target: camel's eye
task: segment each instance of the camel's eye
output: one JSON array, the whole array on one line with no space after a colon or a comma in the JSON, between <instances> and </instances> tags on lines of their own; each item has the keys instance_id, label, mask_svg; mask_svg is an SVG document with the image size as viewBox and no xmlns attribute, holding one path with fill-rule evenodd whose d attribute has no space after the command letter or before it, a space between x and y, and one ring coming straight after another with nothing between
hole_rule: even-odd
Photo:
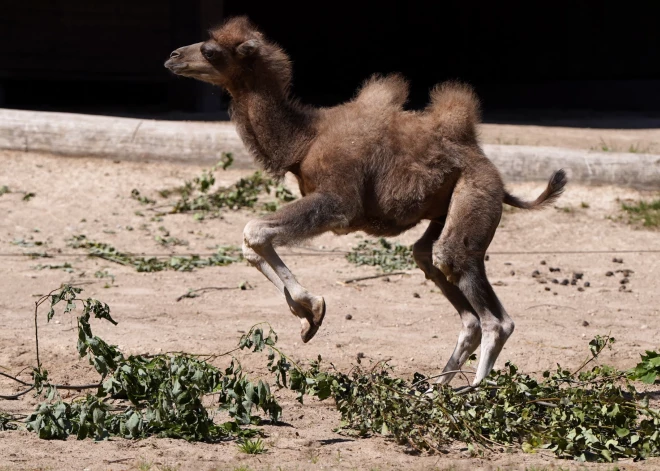
<instances>
[{"instance_id":1,"label":"camel's eye","mask_svg":"<svg viewBox=\"0 0 660 471\"><path fill-rule=\"evenodd\" d=\"M216 48L211 45L207 44L205 44L201 46L201 52L204 57L208 60L211 60L215 58L219 53L220 52Z\"/></svg>"}]
</instances>

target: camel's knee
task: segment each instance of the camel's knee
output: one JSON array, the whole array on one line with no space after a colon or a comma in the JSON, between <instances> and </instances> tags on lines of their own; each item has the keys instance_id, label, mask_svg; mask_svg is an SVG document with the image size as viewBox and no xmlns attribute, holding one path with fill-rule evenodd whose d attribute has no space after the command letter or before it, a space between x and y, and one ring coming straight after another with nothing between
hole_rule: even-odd
<instances>
[{"instance_id":1,"label":"camel's knee","mask_svg":"<svg viewBox=\"0 0 660 471\"><path fill-rule=\"evenodd\" d=\"M439 269L443 273L447 280L449 282L457 286L461 278L462 271L463 271L461 266L453 255L444 250L434 250L432 260L433 265Z\"/></svg>"},{"instance_id":2,"label":"camel's knee","mask_svg":"<svg viewBox=\"0 0 660 471\"><path fill-rule=\"evenodd\" d=\"M515 329L515 324L513 320L507 315L501 324L501 331L505 341L512 335Z\"/></svg>"},{"instance_id":3,"label":"camel's knee","mask_svg":"<svg viewBox=\"0 0 660 471\"><path fill-rule=\"evenodd\" d=\"M258 220L251 220L246 225L243 232L244 245L244 253L245 251L245 247L255 250L258 252L260 248L269 243L270 239L266 228L262 221Z\"/></svg>"},{"instance_id":4,"label":"camel's knee","mask_svg":"<svg viewBox=\"0 0 660 471\"><path fill-rule=\"evenodd\" d=\"M488 333L496 342L502 345L511 337L515 329L515 323L507 314L501 319L494 320L482 326L484 333Z\"/></svg>"},{"instance_id":5,"label":"camel's knee","mask_svg":"<svg viewBox=\"0 0 660 471\"><path fill-rule=\"evenodd\" d=\"M474 315L468 315L470 316L463 315L462 318L463 330L466 334L473 335L481 335L481 323L478 318Z\"/></svg>"},{"instance_id":6,"label":"camel's knee","mask_svg":"<svg viewBox=\"0 0 660 471\"><path fill-rule=\"evenodd\" d=\"M243 258L252 265L256 265L260 262L262 258L244 241L242 247Z\"/></svg>"}]
</instances>

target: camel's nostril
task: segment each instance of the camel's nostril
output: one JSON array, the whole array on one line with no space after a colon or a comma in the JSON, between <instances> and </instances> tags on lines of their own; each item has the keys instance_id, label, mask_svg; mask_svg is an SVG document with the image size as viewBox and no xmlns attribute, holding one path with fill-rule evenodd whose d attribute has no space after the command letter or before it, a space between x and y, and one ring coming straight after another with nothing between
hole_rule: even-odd
<instances>
[{"instance_id":1,"label":"camel's nostril","mask_svg":"<svg viewBox=\"0 0 660 471\"><path fill-rule=\"evenodd\" d=\"M170 58L176 58L180 56L180 53L178 51L174 51L170 54Z\"/></svg>"}]
</instances>

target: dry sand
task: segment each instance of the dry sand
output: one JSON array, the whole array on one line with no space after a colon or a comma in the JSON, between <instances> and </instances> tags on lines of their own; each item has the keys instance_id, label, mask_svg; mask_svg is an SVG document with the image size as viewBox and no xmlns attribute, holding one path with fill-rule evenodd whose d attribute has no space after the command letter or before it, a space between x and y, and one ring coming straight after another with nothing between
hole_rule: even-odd
<instances>
[{"instance_id":1,"label":"dry sand","mask_svg":"<svg viewBox=\"0 0 660 471\"><path fill-rule=\"evenodd\" d=\"M0 196L0 287L0 365L14 374L35 364L32 310L35 297L68 282L89 282L83 294L108 302L119 325L95 322L94 332L129 353L173 351L220 352L232 349L240 335L256 323L269 320L280 336L280 347L299 361L319 355L346 370L362 352L368 361L390 358L399 375L410 376L416 371L434 375L442 367L452 351L461 323L452 307L418 269L404 275L344 286L337 281L378 273L375 268L351 266L341 254L321 254L300 248L282 250L283 258L310 292L324 295L329 309L322 329L309 344L301 344L298 324L274 288L254 269L243 263L188 272L137 273L131 268L71 254L65 240L79 233L129 252L169 252L153 240L162 225L174 236L189 241L189 246L174 249L179 252L209 252L218 244L240 244L244 223L257 215L249 211L228 212L223 219L193 220L191 215L166 215L161 222L150 220L153 213L129 196L133 188L154 199L158 189L171 188L200 173L201 167L132 163L5 152L0 155L0 186L7 185L14 192ZM516 331L500 356L498 367L511 360L527 373L536 373L560 363L568 368L578 366L588 354L587 342L596 334L612 334L618 341L614 349L603 354L602 361L620 368L632 367L645 349L660 349L660 293L657 280L660 273L660 253L640 253L635 250L660 250L660 233L634 227L616 219L621 215L619 199L637 199L651 195L617 187L586 187L571 183L555 209L532 213L507 210L490 249L488 273L504 305L516 322ZM288 390L276 393L284 409L285 427L265 426L267 454L256 456L241 455L234 443L206 444L167 439L86 441L45 441L26 431L0 432L0 469L107 470L139 469L141 464L152 463L152 469L217 470L248 466L252 469L314 470L319 469L523 469L527 466L569 467L571 463L536 454L498 453L472 459L460 447L443 456L416 456L383 437L355 440L332 432L340 421L331 401L308 400L301 407ZM80 383L95 378L87 365L76 357L74 315L46 324L42 315L40 335L42 361L55 381ZM591 286L580 293L575 286L538 283L530 274L537 269L549 276L548 267L561 267L552 277L571 279L572 272L581 272ZM305 244L314 248L348 250L360 240L360 235L325 235ZM11 244L16 239L44 241L36 250L63 251L54 259L30 259L20 254L34 249ZM245 279L254 289L215 291L177 302L176 298L191 288L214 286L235 287ZM37 402L29 395L18 401L0 401L1 410L28 414ZM619 291L621 275L606 277L605 272L625 268L633 270L628 292ZM509 188L522 197L535 197L542 189L538 184L515 184ZM265 359L247 356L241 359L253 375L265 374ZM659 469L658 459L643 463L621 462L619 469ZM35 269L38 264L61 264L67 262L74 266L72 274L59 269ZM93 273L105 269L116 277L109 289ZM231 183L246 172L230 171L216 174L221 182ZM424 231L421 225L398 239L409 244ZM17 392L16 384L0 379L0 392ZM23 201L19 190L37 194L29 201ZM607 466L587 465L589 469L613 469ZM598 250L604 253L560 253ZM623 258L623 264L611 262L614 256ZM613 254L609 250L627 250L631 253Z\"/></svg>"}]
</instances>

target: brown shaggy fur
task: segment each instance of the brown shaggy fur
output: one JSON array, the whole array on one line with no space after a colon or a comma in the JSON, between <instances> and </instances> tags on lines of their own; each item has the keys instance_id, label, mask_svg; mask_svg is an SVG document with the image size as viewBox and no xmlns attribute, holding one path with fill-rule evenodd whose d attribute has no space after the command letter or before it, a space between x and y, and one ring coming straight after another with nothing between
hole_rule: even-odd
<instances>
[{"instance_id":1,"label":"brown shaggy fur","mask_svg":"<svg viewBox=\"0 0 660 471\"><path fill-rule=\"evenodd\" d=\"M259 163L276 178L290 172L296 176L303 198L289 204L270 216L250 222L244 230L244 255L279 289L292 311L301 320L303 341L308 342L320 327L325 313L325 301L302 287L274 250L274 246L289 244L330 231L340 234L362 231L375 236L395 236L428 219L431 223L423 237L414 246L414 258L427 277L435 282L459 312L464 326L440 382L447 383L477 346L481 345L481 358L474 384L478 384L489 372L515 326L497 298L485 275L484 256L499 223L503 202L527 210L546 206L560 195L567 181L563 171L555 172L542 195L534 202L522 201L506 192L499 172L482 151L478 143L479 102L470 86L452 81L433 88L428 107L420 112L404 111L409 86L401 75L370 78L351 101L334 107L321 109L303 105L290 96L291 62L282 49L267 40L247 18L234 18L210 32L210 40L177 49L165 64L173 72L215 84L228 90L232 98L232 118L244 143Z\"/></svg>"}]
</instances>

